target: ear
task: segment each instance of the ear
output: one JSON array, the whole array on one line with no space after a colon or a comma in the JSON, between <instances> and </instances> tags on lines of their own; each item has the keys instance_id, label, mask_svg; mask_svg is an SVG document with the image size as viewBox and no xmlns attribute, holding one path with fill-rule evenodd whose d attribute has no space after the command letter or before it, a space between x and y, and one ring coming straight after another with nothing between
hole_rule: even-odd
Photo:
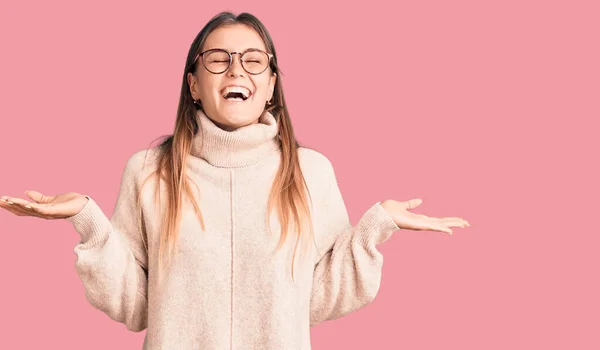
<instances>
[{"instance_id":1,"label":"ear","mask_svg":"<svg viewBox=\"0 0 600 350\"><path fill-rule=\"evenodd\" d=\"M267 100L271 100L273 96L275 86L277 77L277 74L275 73L274 72L270 78L269 89L269 99Z\"/></svg>"},{"instance_id":2,"label":"ear","mask_svg":"<svg viewBox=\"0 0 600 350\"><path fill-rule=\"evenodd\" d=\"M187 81L190 88L190 92L192 96L194 99L198 99L198 94L197 90L198 88L197 79L192 73L188 73L187 76Z\"/></svg>"}]
</instances>

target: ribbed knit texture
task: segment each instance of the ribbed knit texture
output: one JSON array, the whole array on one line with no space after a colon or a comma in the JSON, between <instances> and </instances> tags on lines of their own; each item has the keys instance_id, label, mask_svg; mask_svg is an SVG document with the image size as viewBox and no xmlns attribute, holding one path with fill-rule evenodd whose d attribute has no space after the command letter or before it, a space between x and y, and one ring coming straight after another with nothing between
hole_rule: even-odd
<instances>
[{"instance_id":1,"label":"ribbed knit texture","mask_svg":"<svg viewBox=\"0 0 600 350\"><path fill-rule=\"evenodd\" d=\"M195 138L188 164L188 175L201 189L197 196L207 228L204 232L188 200L184 205L176 252L160 286L156 277L158 259L159 223L164 205L154 206L154 181L149 181L142 190L140 184L156 165L156 149L141 150L131 156L124 167L117 202L109 219L91 196L81 212L68 218L82 238L74 249L76 256L75 267L91 304L132 331L147 330L142 349L311 349L310 327L324 321L339 318L370 303L380 288L383 257L375 246L388 240L398 227L378 201L365 211L356 225L352 226L331 162L322 153L303 147L299 149L300 164L312 198L312 214L316 247L312 244L309 255L296 256L295 283L291 280L291 264L296 236L289 234L282 250L276 251L281 228L275 211L270 216L273 236L268 235L266 215L268 196L281 160L276 119L266 111L257 123L231 131L220 130L203 112L197 112L201 131ZM142 191L142 230L138 228L135 198Z\"/></svg>"}]
</instances>

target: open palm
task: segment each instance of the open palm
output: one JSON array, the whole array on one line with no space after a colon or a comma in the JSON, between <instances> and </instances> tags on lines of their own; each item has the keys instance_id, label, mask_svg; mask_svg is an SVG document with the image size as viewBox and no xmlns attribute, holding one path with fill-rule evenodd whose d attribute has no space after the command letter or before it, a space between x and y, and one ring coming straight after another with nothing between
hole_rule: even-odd
<instances>
[{"instance_id":1,"label":"open palm","mask_svg":"<svg viewBox=\"0 0 600 350\"><path fill-rule=\"evenodd\" d=\"M47 219L63 219L75 215L80 212L88 201L88 197L84 195L74 192L69 192L51 196L44 195L38 191L25 191L25 193L32 201L15 197L4 196L0 198L0 207L5 209L13 213L18 216L32 216Z\"/></svg>"},{"instance_id":2,"label":"open palm","mask_svg":"<svg viewBox=\"0 0 600 350\"><path fill-rule=\"evenodd\" d=\"M429 217L422 214L418 214L408 211L414 209L422 203L421 199L418 198L403 202L392 200L386 200L381 203L382 207L387 211L399 228L413 230L426 230L446 232L447 233L452 234L451 227L459 227L463 228L471 225L464 219L457 217L445 217L441 218Z\"/></svg>"}]
</instances>

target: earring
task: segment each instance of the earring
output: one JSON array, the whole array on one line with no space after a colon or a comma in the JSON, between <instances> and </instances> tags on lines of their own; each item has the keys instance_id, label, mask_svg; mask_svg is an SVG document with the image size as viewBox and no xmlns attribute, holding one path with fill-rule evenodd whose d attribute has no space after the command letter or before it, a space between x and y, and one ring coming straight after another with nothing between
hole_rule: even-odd
<instances>
[{"instance_id":1,"label":"earring","mask_svg":"<svg viewBox=\"0 0 600 350\"><path fill-rule=\"evenodd\" d=\"M198 99L194 99L194 102L192 103L199 105L200 105L200 100Z\"/></svg>"}]
</instances>

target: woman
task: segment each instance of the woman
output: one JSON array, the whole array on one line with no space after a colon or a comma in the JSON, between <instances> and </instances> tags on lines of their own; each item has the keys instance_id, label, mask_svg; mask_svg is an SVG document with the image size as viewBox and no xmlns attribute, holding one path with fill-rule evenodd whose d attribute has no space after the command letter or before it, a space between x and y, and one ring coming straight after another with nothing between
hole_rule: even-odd
<instances>
[{"instance_id":1,"label":"woman","mask_svg":"<svg viewBox=\"0 0 600 350\"><path fill-rule=\"evenodd\" d=\"M272 40L261 22L250 14L221 13L210 20L194 40L188 53L174 133L158 145L132 154L125 166L116 206L109 220L91 197L73 192L50 197L34 191L26 191L32 201L4 196L0 206L16 214L70 220L82 238L75 248L77 272L84 285L89 302L132 331L147 330L143 348L151 349L310 349L310 326L343 316L371 302L379 290L383 259L375 246L386 241L397 229L434 230L452 233L451 227L465 227L469 224L461 218L431 218L409 212L421 203L418 199L405 202L390 200L376 203L365 212L356 225L352 227L330 160L318 152L299 145L295 137L278 73L277 58Z\"/></svg>"}]
</instances>

